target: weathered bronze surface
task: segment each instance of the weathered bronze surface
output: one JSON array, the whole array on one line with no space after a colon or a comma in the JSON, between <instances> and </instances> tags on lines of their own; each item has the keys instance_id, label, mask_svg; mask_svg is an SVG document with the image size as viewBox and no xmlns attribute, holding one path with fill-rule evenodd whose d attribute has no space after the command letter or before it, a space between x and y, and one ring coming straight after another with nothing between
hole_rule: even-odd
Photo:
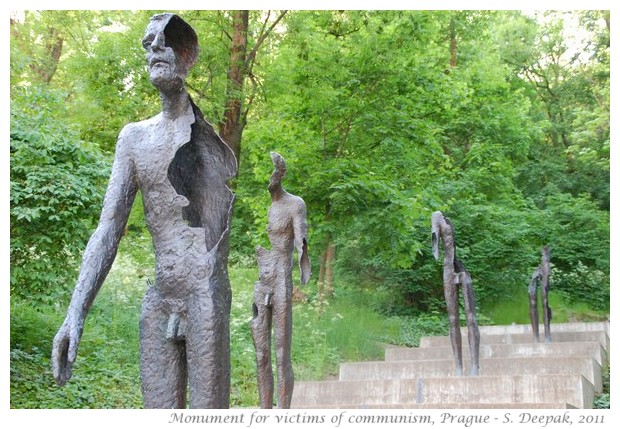
<instances>
[{"instance_id":1,"label":"weathered bronze surface","mask_svg":"<svg viewBox=\"0 0 620 429\"><path fill-rule=\"evenodd\" d=\"M57 383L62 386L69 380L88 311L113 263L137 191L141 191L147 226L152 236L156 258L156 275L154 284L149 286L144 299L140 324L141 370L142 390L145 408L184 408L189 386L189 403L192 408L228 408L230 389L229 321L231 293L227 269L229 231L234 197L226 182L237 174L237 162L230 148L219 137L186 92L183 81L198 55L198 39L193 29L177 15L167 13L153 16L142 40L151 82L160 92L163 111L151 119L126 125L119 135L113 167L99 223L85 249L79 276L65 320L54 339L52 357L52 370Z\"/></svg>"},{"instance_id":2,"label":"weathered bronze surface","mask_svg":"<svg viewBox=\"0 0 620 429\"><path fill-rule=\"evenodd\" d=\"M277 402L279 408L290 408L294 384L294 377L291 359L292 321L292 303L293 283L292 279L293 251L297 250L302 284L306 284L311 274L311 269L307 246L307 231L306 208L304 201L299 197L288 193L282 188L281 181L286 172L285 160L278 154L272 151L271 156L275 168L268 187L272 200L268 216L268 235L272 248L268 250L258 246L256 251L259 268L259 281L255 284L253 314L251 325L257 356L257 367L260 407L265 408L273 408L274 383L271 359L271 332L273 324L277 373Z\"/></svg>"},{"instance_id":3,"label":"weathered bronze surface","mask_svg":"<svg viewBox=\"0 0 620 429\"><path fill-rule=\"evenodd\" d=\"M463 371L462 356L462 345L459 312L459 304L458 289L460 284L462 290L468 330L468 340L471 358L471 364L470 375L478 375L480 370L479 363L479 353L480 335L476 317L476 311L475 300L471 276L464 266L456 257L456 242L452 223L438 210L432 214L431 225L432 245L434 258L439 260L439 239L443 241L444 259L443 280L446 305L450 323L450 334L451 344L455 361L457 375L462 375Z\"/></svg>"},{"instance_id":4,"label":"weathered bronze surface","mask_svg":"<svg viewBox=\"0 0 620 429\"><path fill-rule=\"evenodd\" d=\"M543 315L543 320L545 332L545 342L550 344L551 340L550 322L552 317L552 312L548 300L548 296L550 272L550 263L551 251L549 246L544 246L541 252L541 265L534 270L528 289L529 295L530 317L533 335L538 343L539 341L539 326L538 303L538 293L536 292L540 283Z\"/></svg>"}]
</instances>

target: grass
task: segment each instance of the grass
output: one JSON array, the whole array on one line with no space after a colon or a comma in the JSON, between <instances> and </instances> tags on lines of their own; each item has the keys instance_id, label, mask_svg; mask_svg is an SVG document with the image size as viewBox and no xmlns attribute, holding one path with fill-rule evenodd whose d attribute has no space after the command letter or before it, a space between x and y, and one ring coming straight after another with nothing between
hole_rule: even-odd
<instances>
[{"instance_id":1,"label":"grass","mask_svg":"<svg viewBox=\"0 0 620 429\"><path fill-rule=\"evenodd\" d=\"M549 293L549 305L552 311L552 323L563 323L577 321L596 321L607 320L609 314L608 312L592 310L586 303L570 303L559 293L552 290ZM494 324L500 325L519 324L529 324L529 298L526 289L521 296L517 297L500 302L485 311ZM542 323L542 303L539 295L538 306L539 304L539 315Z\"/></svg>"},{"instance_id":2,"label":"grass","mask_svg":"<svg viewBox=\"0 0 620 429\"><path fill-rule=\"evenodd\" d=\"M68 303L59 303L55 306L34 308L30 303L11 300L11 408L138 408L142 406L139 373L139 336L138 325L142 298L146 288L146 278L154 276L148 260L139 263L127 253L120 252L87 318L71 380L62 389L55 385L50 367L51 344L54 336L63 321ZM399 336L399 328L395 323L376 314L351 292L343 288L339 296L320 302L314 299L315 291L309 284L306 291L310 298L307 303L295 303L293 311L294 322L292 356L296 380L310 380L321 379L336 375L340 361L374 359L382 358L382 349L376 344L381 335ZM258 402L255 355L249 323L252 315L253 288L258 276L258 269L231 267L229 271L233 293L230 328L231 342L231 407L257 406Z\"/></svg>"},{"instance_id":3,"label":"grass","mask_svg":"<svg viewBox=\"0 0 620 429\"><path fill-rule=\"evenodd\" d=\"M139 339L138 324L142 298L146 288L146 278L153 278L152 259L137 259L122 245L116 261L92 308L87 320L72 378L64 388L55 386L50 368L50 359L52 339L64 318L68 303L58 303L54 306L34 308L30 303L11 300L10 408L142 408L139 371ZM364 289L357 285L335 284L336 295L324 300L317 299L315 286L312 282L304 288L308 302L294 304L292 357L296 380L317 380L336 377L340 362L383 359L382 343L417 346L421 337L427 335L448 335L447 317L441 312L392 317L376 313L377 297L372 288ZM233 293L230 328L231 342L231 407L256 407L258 403L255 355L249 323L252 316L253 287L258 275L257 267L231 267L229 271ZM523 298L502 302L484 312L481 322L498 324L529 323L528 301L525 293ZM608 315L589 310L585 304L568 304L559 294L551 293L550 298L555 322L577 320L601 320ZM599 401L602 405L610 399L608 394Z\"/></svg>"}]
</instances>

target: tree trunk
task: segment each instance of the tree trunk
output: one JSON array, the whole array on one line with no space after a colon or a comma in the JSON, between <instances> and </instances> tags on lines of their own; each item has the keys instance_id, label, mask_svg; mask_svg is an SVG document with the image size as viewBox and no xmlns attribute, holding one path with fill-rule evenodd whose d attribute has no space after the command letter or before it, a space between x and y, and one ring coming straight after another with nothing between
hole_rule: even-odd
<instances>
[{"instance_id":1,"label":"tree trunk","mask_svg":"<svg viewBox=\"0 0 620 429\"><path fill-rule=\"evenodd\" d=\"M245 10L233 11L233 31L230 62L227 83L227 98L223 117L219 127L220 135L225 142L230 146L239 161L241 145L241 138L246 121L242 114L243 102L243 86L245 78L247 75L246 65L247 45L247 36L249 21L249 11Z\"/></svg>"},{"instance_id":2,"label":"tree trunk","mask_svg":"<svg viewBox=\"0 0 620 429\"><path fill-rule=\"evenodd\" d=\"M450 19L450 25L449 29L450 35L450 67L452 68L456 67L457 61L457 45L456 32L454 18Z\"/></svg>"},{"instance_id":3,"label":"tree trunk","mask_svg":"<svg viewBox=\"0 0 620 429\"><path fill-rule=\"evenodd\" d=\"M33 57L32 61L29 65L30 69L46 84L50 83L57 69L61 57L64 39L58 30L52 27L48 27L45 39L45 50L43 56L39 58ZM13 40L19 43L19 33L16 21L11 18L10 23L11 33ZM20 43L25 52L30 52L29 48Z\"/></svg>"},{"instance_id":4,"label":"tree trunk","mask_svg":"<svg viewBox=\"0 0 620 429\"><path fill-rule=\"evenodd\" d=\"M319 278L317 284L317 290L319 301L322 301L324 297L324 284L325 276L326 258L327 252L323 251L321 254L320 259Z\"/></svg>"},{"instance_id":5,"label":"tree trunk","mask_svg":"<svg viewBox=\"0 0 620 429\"><path fill-rule=\"evenodd\" d=\"M610 11L608 10L604 10L603 13L603 17L605 21L607 32L609 35L610 31Z\"/></svg>"},{"instance_id":6,"label":"tree trunk","mask_svg":"<svg viewBox=\"0 0 620 429\"><path fill-rule=\"evenodd\" d=\"M335 259L335 246L330 236L327 245L321 255L318 285L317 284L319 299L320 301L326 296L332 296L334 291L333 288L333 266Z\"/></svg>"},{"instance_id":7,"label":"tree trunk","mask_svg":"<svg viewBox=\"0 0 620 429\"><path fill-rule=\"evenodd\" d=\"M48 52L48 62L46 70L46 74L42 76L47 84L49 84L57 69L62 51L64 40L59 34L57 30L53 28L49 29L50 38L47 44Z\"/></svg>"},{"instance_id":8,"label":"tree trunk","mask_svg":"<svg viewBox=\"0 0 620 429\"><path fill-rule=\"evenodd\" d=\"M241 141L244 128L247 123L247 115L249 107L252 103L252 96L245 107L244 104L244 82L248 77L254 84L255 82L252 72L257 53L264 42L288 11L282 11L269 26L271 13L267 12L260 32L253 47L248 52L249 10L233 11L233 33L232 37L230 63L227 82L227 92L224 113L219 126L219 133L223 140L230 146L239 162L241 150Z\"/></svg>"}]
</instances>

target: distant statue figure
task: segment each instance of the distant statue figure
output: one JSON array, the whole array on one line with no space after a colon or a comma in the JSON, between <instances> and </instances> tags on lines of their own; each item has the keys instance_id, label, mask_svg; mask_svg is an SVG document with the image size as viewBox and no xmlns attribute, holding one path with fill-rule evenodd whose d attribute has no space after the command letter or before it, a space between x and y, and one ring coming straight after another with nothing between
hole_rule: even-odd
<instances>
[{"instance_id":1,"label":"distant statue figure","mask_svg":"<svg viewBox=\"0 0 620 429\"><path fill-rule=\"evenodd\" d=\"M466 315L468 331L468 340L471 358L471 364L470 375L479 375L479 351L480 335L476 317L475 300L471 276L464 266L456 257L456 242L452 225L449 219L443 216L442 212L437 211L432 214L432 245L434 258L439 260L439 239L443 240L444 259L443 282L447 311L450 323L450 334L451 344L456 365L456 375L460 376L463 372L462 355L462 345L460 325L458 287L461 285Z\"/></svg>"},{"instance_id":2,"label":"distant statue figure","mask_svg":"<svg viewBox=\"0 0 620 429\"><path fill-rule=\"evenodd\" d=\"M545 342L550 344L551 340L550 322L552 318L552 312L548 302L549 280L551 270L550 265L551 250L549 246L544 246L542 250L541 265L534 270L528 289L529 293L530 317L532 329L536 342L539 342L539 326L538 303L538 292L537 294L538 285L540 282L541 291L543 318L545 333Z\"/></svg>"},{"instance_id":3,"label":"distant statue figure","mask_svg":"<svg viewBox=\"0 0 620 429\"><path fill-rule=\"evenodd\" d=\"M277 395L278 407L284 409L290 408L294 382L294 377L291 359L292 321L292 305L293 283L292 279L293 251L297 250L302 284L306 284L311 274L311 269L307 246L307 232L306 207L302 198L288 193L282 188L281 181L286 172L285 160L278 154L271 151L271 158L275 168L271 176L268 188L272 199L272 204L269 210L267 230L272 249L267 250L258 245L256 251L259 268L259 281L255 284L253 310L253 318L251 323L254 345L256 349L260 408L273 408L274 384L271 360L271 330L273 325L275 339L277 375Z\"/></svg>"},{"instance_id":4,"label":"distant statue figure","mask_svg":"<svg viewBox=\"0 0 620 429\"><path fill-rule=\"evenodd\" d=\"M229 320L231 293L227 269L230 225L234 196L225 183L236 175L237 161L231 149L216 133L186 92L184 81L190 68L198 57L198 38L192 27L177 15L166 13L152 16L141 44L146 51L147 67L151 82L160 92L163 111L152 118L125 126L118 138L112 171L99 223L85 250L79 276L66 317L53 341L52 368L56 382L62 386L69 380L87 314L113 262L137 192L141 191L147 226L152 236L156 258L155 282L148 289L144 298L140 323L141 370L142 390L145 408L185 408L188 387L191 408L228 408L230 392Z\"/></svg>"}]
</instances>

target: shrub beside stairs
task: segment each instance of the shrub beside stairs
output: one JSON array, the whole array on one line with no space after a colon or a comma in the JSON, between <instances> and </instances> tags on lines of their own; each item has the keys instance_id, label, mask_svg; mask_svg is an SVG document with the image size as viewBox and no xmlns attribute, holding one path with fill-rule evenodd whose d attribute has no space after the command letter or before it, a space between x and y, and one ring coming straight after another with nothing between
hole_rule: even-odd
<instances>
[{"instance_id":1,"label":"shrub beside stairs","mask_svg":"<svg viewBox=\"0 0 620 429\"><path fill-rule=\"evenodd\" d=\"M551 324L552 343L535 342L530 325L480 326L480 376L455 376L454 363L449 337L423 337L418 348L387 347L384 361L341 363L338 381L295 382L291 408L426 408L430 409L507 408L592 408L595 394L602 390L602 369L608 364L610 348L609 322ZM464 374L469 372L469 351L467 345L467 330L462 330Z\"/></svg>"}]
</instances>

